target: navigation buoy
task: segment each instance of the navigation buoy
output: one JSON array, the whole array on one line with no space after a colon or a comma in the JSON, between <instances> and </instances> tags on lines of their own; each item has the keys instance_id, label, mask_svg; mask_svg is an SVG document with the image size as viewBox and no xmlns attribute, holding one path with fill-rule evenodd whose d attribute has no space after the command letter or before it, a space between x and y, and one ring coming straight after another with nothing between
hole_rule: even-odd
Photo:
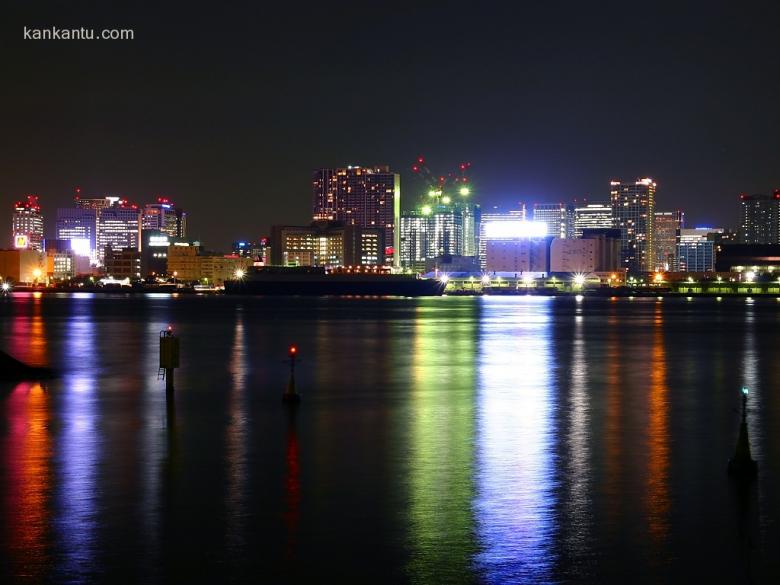
<instances>
[{"instance_id":1,"label":"navigation buoy","mask_svg":"<svg viewBox=\"0 0 780 585\"><path fill-rule=\"evenodd\" d=\"M179 367L179 338L173 335L172 327L168 325L167 329L160 332L160 360L158 373L158 377L164 377L166 384L166 396L171 397L174 390L174 370Z\"/></svg>"},{"instance_id":2,"label":"navigation buoy","mask_svg":"<svg viewBox=\"0 0 780 585\"><path fill-rule=\"evenodd\" d=\"M749 479L753 477L757 474L758 467L756 461L752 459L750 448L748 432L746 420L747 404L747 400L749 392L748 388L742 387L742 410L739 434L733 457L729 460L728 467L728 473L732 476L741 479Z\"/></svg>"},{"instance_id":3,"label":"navigation buoy","mask_svg":"<svg viewBox=\"0 0 780 585\"><path fill-rule=\"evenodd\" d=\"M283 402L290 404L296 404L300 402L300 396L297 392L294 374L296 359L298 351L296 346L292 345L289 349L288 354L290 361L290 374L287 387L282 397Z\"/></svg>"}]
</instances>

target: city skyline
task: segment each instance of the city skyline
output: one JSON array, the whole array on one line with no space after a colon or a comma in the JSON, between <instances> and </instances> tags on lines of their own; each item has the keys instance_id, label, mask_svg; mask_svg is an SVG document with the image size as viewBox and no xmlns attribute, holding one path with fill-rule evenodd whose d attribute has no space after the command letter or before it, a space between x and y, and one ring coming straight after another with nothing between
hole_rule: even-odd
<instances>
[{"instance_id":1,"label":"city skyline","mask_svg":"<svg viewBox=\"0 0 780 585\"><path fill-rule=\"evenodd\" d=\"M484 206L509 205L519 199L553 203L585 196L602 199L604 183L614 177L652 176L659 181L658 208L671 209L679 199L689 216L706 225L726 223L738 193L763 193L780 186L778 145L771 137L780 133L778 61L773 47L775 7L752 8L710 3L705 11L695 7L569 6L562 12L547 6L387 7L380 3L337 15L322 7L303 14L287 6L190 9L182 35L181 12L168 5L148 12L107 5L87 8L26 3L8 11L6 49L12 50L2 103L14 116L5 123L0 162L0 209L29 192L40 194L50 208L64 207L75 184L90 193L120 192L141 200L163 193L184 204L192 215L191 233L218 246L308 214L311 168L387 164L402 174L402 185L411 186L409 164L420 151L441 169L464 158L474 163L475 191ZM134 27L135 40L108 44L23 40L22 27L46 22L86 26L95 24ZM230 213L210 208L214 196L232 201L245 211L229 225ZM431 23L454 32L442 43L431 44ZM373 22L370 33L359 26L363 19ZM357 93L350 80L365 78ZM204 219L214 214L222 220L208 225Z\"/></svg>"},{"instance_id":2,"label":"city skyline","mask_svg":"<svg viewBox=\"0 0 780 585\"><path fill-rule=\"evenodd\" d=\"M714 222L703 219L699 220L688 211L683 202L677 202L673 205L667 205L662 194L660 199L663 203L659 204L656 196L655 211L682 211L687 219L685 224L691 227L718 226L738 230L744 223L744 198L762 197L772 201L779 188L767 188L756 193L736 193L732 199L732 208L725 221ZM472 191L473 202L481 206L486 213L493 207L511 209L521 204L527 207L531 216L536 205L548 209L554 206L571 207L572 221L576 221L574 215L576 206L608 202L610 198L610 190L609 183L614 180L614 176L607 182L606 195L597 194L592 196L564 198L554 201L545 201L526 198L513 198L501 204L491 204L482 200L478 191ZM309 203L309 211L298 217L288 217L276 224L257 223L262 228L252 230L248 233L227 232L227 240L212 244L213 240L197 237L197 239L205 241L217 249L228 250L232 243L242 238L257 239L270 235L272 226L286 224L308 224L312 219L312 194L311 189L302 198ZM409 175L409 181L415 184L414 191L411 195L404 189L402 179L400 183L401 213L415 211L425 199L428 187L414 175L411 169L406 173L385 165L370 165L362 168L371 168L382 167L389 168L389 172L398 176ZM17 197L11 197L13 207L15 201L25 199L30 196L38 197L41 208L45 211L49 209L55 212L44 224L44 239L53 239L57 238L54 218L57 210L74 207L82 191L81 187L75 187L70 196L69 205L50 205L43 195L29 191ZM104 200L110 198L139 201L143 207L157 206L163 201L167 202L173 199L157 195L149 196L149 202L142 196L120 194L116 191L109 191L103 195L85 190L84 198L90 200ZM204 222L195 217L195 226L215 224L217 222ZM13 229L9 227L8 238L10 242L13 237ZM309 176L324 169L319 167L310 171ZM192 219L185 214L185 221L189 226ZM658 191L663 194L663 185L657 185ZM202 228L196 227L194 233L199 234ZM186 198L176 198L177 203ZM213 215L207 214L210 220L214 219ZM193 233L192 227L187 227L189 232ZM569 237L577 235L573 233Z\"/></svg>"}]
</instances>

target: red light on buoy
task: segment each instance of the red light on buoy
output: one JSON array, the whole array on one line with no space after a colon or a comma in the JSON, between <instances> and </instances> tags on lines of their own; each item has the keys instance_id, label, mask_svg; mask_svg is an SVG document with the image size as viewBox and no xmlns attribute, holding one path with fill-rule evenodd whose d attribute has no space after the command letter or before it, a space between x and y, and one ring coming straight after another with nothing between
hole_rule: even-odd
<instances>
[{"instance_id":1,"label":"red light on buoy","mask_svg":"<svg viewBox=\"0 0 780 585\"><path fill-rule=\"evenodd\" d=\"M294 346L290 346L289 350L289 354L290 356L294 356L297 352L297 347L293 345Z\"/></svg>"}]
</instances>

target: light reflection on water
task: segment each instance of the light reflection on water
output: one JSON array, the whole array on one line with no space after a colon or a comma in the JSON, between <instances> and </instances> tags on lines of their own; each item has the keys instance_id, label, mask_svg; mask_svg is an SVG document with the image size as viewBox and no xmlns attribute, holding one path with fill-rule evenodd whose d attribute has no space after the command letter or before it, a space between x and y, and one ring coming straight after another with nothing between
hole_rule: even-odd
<instances>
[{"instance_id":1,"label":"light reflection on water","mask_svg":"<svg viewBox=\"0 0 780 585\"><path fill-rule=\"evenodd\" d=\"M554 535L553 511L556 504L556 480L553 456L553 427L556 405L552 382L555 367L551 355L549 305L553 299L519 298L512 302L490 300L485 303L479 338L479 365L477 399L477 456L475 512L480 551L474 560L478 571L490 583L525 582L546 582L550 580L553 563L552 539Z\"/></svg>"},{"instance_id":2,"label":"light reflection on water","mask_svg":"<svg viewBox=\"0 0 780 585\"><path fill-rule=\"evenodd\" d=\"M179 574L218 581L349 581L372 569L371 580L394 582L628 582L639 573L649 580L775 577L780 571L770 552L780 546L777 472L780 400L771 390L780 373L776 358L777 302L716 302L527 298L285 301L185 298L104 299L98 296L39 298L30 295L0 306L0 347L29 362L62 366L63 376L46 386L26 382L2 388L0 438L0 581L27 574L32 580L87 581L109 576L153 582ZM751 388L750 432L754 456L760 461L759 500L734 499L723 470L736 438L738 391L743 384ZM167 404L162 380L157 380L159 331L172 322L183 337L183 357L174 400ZM298 342L303 357L296 372L304 400L296 416L287 416L278 401L288 373L284 358L289 343Z\"/></svg>"},{"instance_id":3,"label":"light reflection on water","mask_svg":"<svg viewBox=\"0 0 780 585\"><path fill-rule=\"evenodd\" d=\"M96 552L96 534L98 523L98 500L100 493L97 483L99 461L104 454L102 447L104 438L99 431L100 415L98 403L99 386L93 367L83 357L96 354L95 324L88 313L75 316L70 322L64 350L67 361L76 365L63 379L64 391L61 396L61 436L58 441L57 460L58 477L54 523L57 531L57 541L61 548L57 559L61 564L58 572L73 578L92 574L95 568L94 559Z\"/></svg>"}]
</instances>

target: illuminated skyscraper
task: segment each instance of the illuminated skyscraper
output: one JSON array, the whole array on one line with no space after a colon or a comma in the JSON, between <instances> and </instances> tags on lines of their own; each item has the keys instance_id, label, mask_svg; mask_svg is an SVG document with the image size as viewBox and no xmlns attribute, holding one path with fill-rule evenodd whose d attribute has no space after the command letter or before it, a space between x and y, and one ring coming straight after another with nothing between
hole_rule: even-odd
<instances>
[{"instance_id":1,"label":"illuminated skyscraper","mask_svg":"<svg viewBox=\"0 0 780 585\"><path fill-rule=\"evenodd\" d=\"M780 190L775 190L772 196L740 194L741 209L740 242L747 244L780 244Z\"/></svg>"},{"instance_id":2,"label":"illuminated skyscraper","mask_svg":"<svg viewBox=\"0 0 780 585\"><path fill-rule=\"evenodd\" d=\"M164 233L173 238L186 238L186 230L187 214L183 209L175 207L173 203L167 198L159 197L156 203L145 204L142 213L142 229L147 230L156 230Z\"/></svg>"},{"instance_id":3,"label":"illuminated skyscraper","mask_svg":"<svg viewBox=\"0 0 780 585\"><path fill-rule=\"evenodd\" d=\"M610 190L614 227L621 230L621 267L632 273L638 273L652 271L655 264L655 252L654 229L656 183L650 178L642 178L633 183L626 183L614 180L610 184Z\"/></svg>"},{"instance_id":4,"label":"illuminated skyscraper","mask_svg":"<svg viewBox=\"0 0 780 585\"><path fill-rule=\"evenodd\" d=\"M574 237L574 225L575 209L572 204L557 203L553 204L535 204L533 218L534 222L544 222L547 226L547 234L553 237L564 238L569 238Z\"/></svg>"},{"instance_id":5,"label":"illuminated skyscraper","mask_svg":"<svg viewBox=\"0 0 780 585\"><path fill-rule=\"evenodd\" d=\"M345 168L317 169L313 175L313 220L333 220L364 228L380 228L384 231L385 257L395 265L399 266L398 255L393 253L400 245L400 235L396 227L400 222L400 175L391 172L388 166L366 167L349 166Z\"/></svg>"},{"instance_id":6,"label":"illuminated skyscraper","mask_svg":"<svg viewBox=\"0 0 780 585\"><path fill-rule=\"evenodd\" d=\"M424 270L426 260L435 256L429 250L428 244L431 239L429 233L432 229L429 215L415 211L402 214L400 221L400 259L402 267L418 271Z\"/></svg>"},{"instance_id":7,"label":"illuminated skyscraper","mask_svg":"<svg viewBox=\"0 0 780 585\"><path fill-rule=\"evenodd\" d=\"M655 257L655 270L665 271L674 270L677 246L679 239L680 231L684 226L684 216L683 212L678 210L673 212L655 212L654 216L655 226L654 224L655 247L656 252Z\"/></svg>"},{"instance_id":8,"label":"illuminated skyscraper","mask_svg":"<svg viewBox=\"0 0 780 585\"><path fill-rule=\"evenodd\" d=\"M610 201L606 200L604 201L585 201L576 205L574 211L574 238L581 238L584 229L610 229L613 227L612 206Z\"/></svg>"},{"instance_id":9,"label":"illuminated skyscraper","mask_svg":"<svg viewBox=\"0 0 780 585\"><path fill-rule=\"evenodd\" d=\"M58 208L56 214L56 239L71 241L71 249L79 255L89 257L92 261L96 261L97 239L97 224L98 210L94 208L80 208Z\"/></svg>"},{"instance_id":10,"label":"illuminated skyscraper","mask_svg":"<svg viewBox=\"0 0 780 585\"><path fill-rule=\"evenodd\" d=\"M99 261L103 262L107 248L117 252L127 248L140 249L141 214L137 205L131 204L120 198L116 203L99 211L97 235L97 254Z\"/></svg>"},{"instance_id":11,"label":"illuminated skyscraper","mask_svg":"<svg viewBox=\"0 0 780 585\"><path fill-rule=\"evenodd\" d=\"M26 195L26 200L15 202L12 218L12 243L15 248L24 249L31 249L39 251L43 250L44 239L43 218L37 195Z\"/></svg>"},{"instance_id":12,"label":"illuminated skyscraper","mask_svg":"<svg viewBox=\"0 0 780 585\"><path fill-rule=\"evenodd\" d=\"M478 236L481 223L479 206L465 203L425 205L421 209L406 213L400 219L400 259L402 267L422 271L427 260L443 256L463 256L476 258L479 251L479 243Z\"/></svg>"}]
</instances>

